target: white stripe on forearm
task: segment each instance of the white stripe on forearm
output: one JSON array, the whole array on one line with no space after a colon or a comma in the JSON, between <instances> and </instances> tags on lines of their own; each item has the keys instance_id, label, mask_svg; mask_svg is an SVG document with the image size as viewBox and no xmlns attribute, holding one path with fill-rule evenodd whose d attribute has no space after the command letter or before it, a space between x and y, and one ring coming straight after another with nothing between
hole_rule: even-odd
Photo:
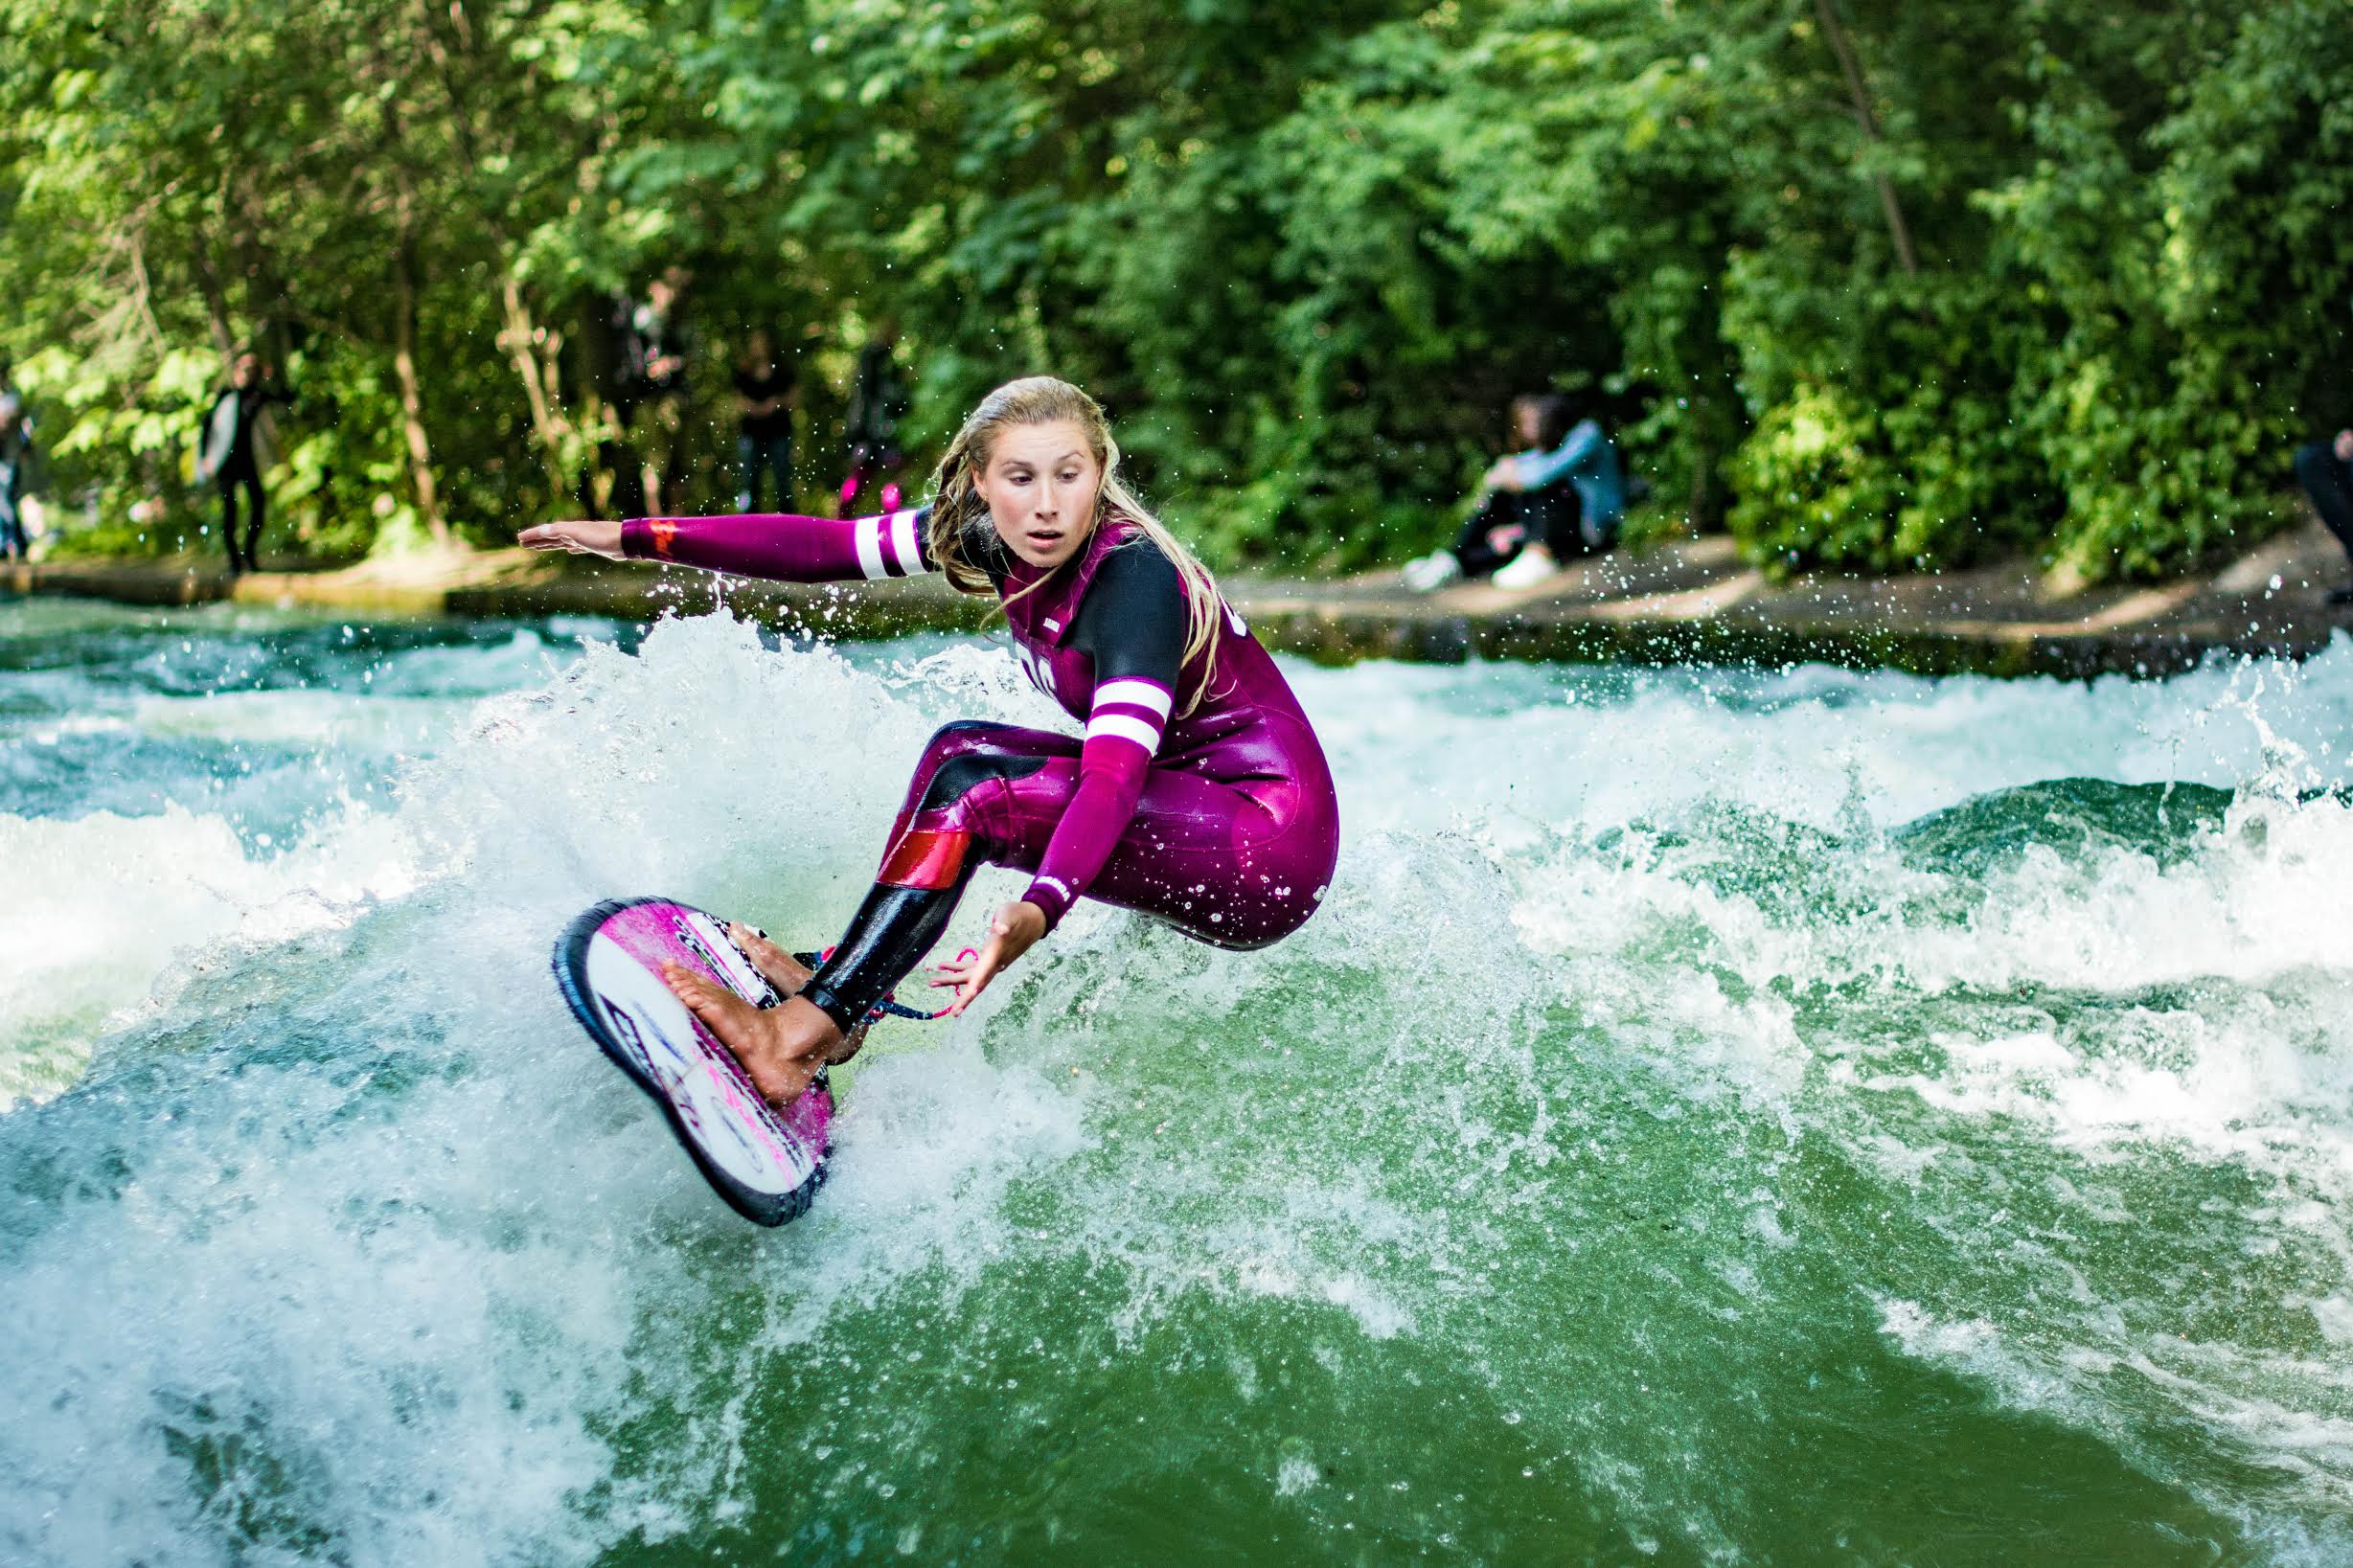
<instances>
[{"instance_id":1,"label":"white stripe on forearm","mask_svg":"<svg viewBox=\"0 0 2353 1568\"><path fill-rule=\"evenodd\" d=\"M1085 731L1085 739L1112 737L1129 739L1143 746L1148 753L1155 751L1160 739L1160 731L1145 721L1123 715L1100 715L1090 719Z\"/></svg>"},{"instance_id":2,"label":"white stripe on forearm","mask_svg":"<svg viewBox=\"0 0 2353 1568\"><path fill-rule=\"evenodd\" d=\"M917 512L913 508L893 512L888 519L892 548L902 575L921 576L924 570L916 531Z\"/></svg>"},{"instance_id":3,"label":"white stripe on forearm","mask_svg":"<svg viewBox=\"0 0 2353 1568\"><path fill-rule=\"evenodd\" d=\"M1106 682L1096 688L1092 706L1099 708L1107 703L1121 702L1150 709L1165 720L1172 708L1172 693L1155 682L1140 677L1122 677Z\"/></svg>"},{"instance_id":4,"label":"white stripe on forearm","mask_svg":"<svg viewBox=\"0 0 2353 1568\"><path fill-rule=\"evenodd\" d=\"M854 532L856 550L861 572L869 579L883 578L888 574L880 554L880 529L882 518L867 517L856 521Z\"/></svg>"}]
</instances>

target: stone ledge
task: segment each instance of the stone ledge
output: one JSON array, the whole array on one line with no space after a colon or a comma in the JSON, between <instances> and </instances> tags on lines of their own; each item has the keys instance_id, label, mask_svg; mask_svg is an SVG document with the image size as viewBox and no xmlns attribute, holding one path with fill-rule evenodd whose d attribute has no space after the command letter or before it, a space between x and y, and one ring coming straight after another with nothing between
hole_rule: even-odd
<instances>
[{"instance_id":1,"label":"stone ledge","mask_svg":"<svg viewBox=\"0 0 2353 1568\"><path fill-rule=\"evenodd\" d=\"M2211 653L2300 658L2323 648L2346 620L2322 596L2348 574L2342 550L2315 524L2273 539L2206 578L2090 591L2054 603L2044 581L2017 565L1885 579L1817 576L1770 584L1719 536L1582 562L1526 590L1468 583L1426 598L1404 591L1391 572L1318 582L1234 577L1225 583L1231 601L1269 646L1330 664L1379 657L1422 662L1499 660L1770 665L1804 662L2003 675L2164 674L2192 667ZM234 579L215 562L180 559L0 566L0 591L92 597L156 606L219 602L402 615L512 616L589 615L637 621L726 605L740 615L807 635L856 640L983 627L992 607L930 579L813 587L724 579L697 571L541 556L507 550L401 558L328 571L253 573Z\"/></svg>"}]
</instances>

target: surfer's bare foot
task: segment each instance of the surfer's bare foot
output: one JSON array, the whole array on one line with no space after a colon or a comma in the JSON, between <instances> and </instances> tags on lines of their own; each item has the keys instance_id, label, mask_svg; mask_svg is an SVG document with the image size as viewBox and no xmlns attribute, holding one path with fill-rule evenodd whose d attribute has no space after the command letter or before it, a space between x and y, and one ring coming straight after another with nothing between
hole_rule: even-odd
<instances>
[{"instance_id":1,"label":"surfer's bare foot","mask_svg":"<svg viewBox=\"0 0 2353 1568\"><path fill-rule=\"evenodd\" d=\"M814 972L755 929L738 920L726 926L726 934L751 962L760 973L772 985L781 998L798 993Z\"/></svg>"},{"instance_id":2,"label":"surfer's bare foot","mask_svg":"<svg viewBox=\"0 0 2353 1568\"><path fill-rule=\"evenodd\" d=\"M814 972L757 930L742 922L730 922L725 932L783 998L796 995L812 976ZM850 1060L863 1045L871 1023L862 1023L824 1055L825 1065L837 1065Z\"/></svg>"},{"instance_id":3,"label":"surfer's bare foot","mask_svg":"<svg viewBox=\"0 0 2353 1568\"><path fill-rule=\"evenodd\" d=\"M819 1008L796 997L773 1009L758 1010L723 986L682 965L665 964L662 972L665 984L738 1059L756 1089L772 1104L787 1105L804 1092L830 1054L846 1043L840 1031Z\"/></svg>"}]
</instances>

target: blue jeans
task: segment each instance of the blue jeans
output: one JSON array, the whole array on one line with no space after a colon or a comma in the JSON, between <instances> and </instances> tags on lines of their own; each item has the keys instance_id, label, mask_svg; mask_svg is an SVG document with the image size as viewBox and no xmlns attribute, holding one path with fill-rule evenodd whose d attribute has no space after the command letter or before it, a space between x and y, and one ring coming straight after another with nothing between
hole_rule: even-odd
<instances>
[{"instance_id":1,"label":"blue jeans","mask_svg":"<svg viewBox=\"0 0 2353 1568\"><path fill-rule=\"evenodd\" d=\"M758 504L761 475L765 471L774 478L779 511L789 508L792 498L792 470L791 443L790 435L760 436L740 433L737 444L739 482L736 509L741 512L751 512Z\"/></svg>"}]
</instances>

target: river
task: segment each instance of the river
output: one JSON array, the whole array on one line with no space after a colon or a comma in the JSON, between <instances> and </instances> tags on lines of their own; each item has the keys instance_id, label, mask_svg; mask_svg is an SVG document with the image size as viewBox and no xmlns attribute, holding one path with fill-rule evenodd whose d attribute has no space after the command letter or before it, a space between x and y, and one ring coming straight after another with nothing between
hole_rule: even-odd
<instances>
[{"instance_id":1,"label":"river","mask_svg":"<svg viewBox=\"0 0 2353 1568\"><path fill-rule=\"evenodd\" d=\"M843 1083L833 1179L802 1221L766 1233L726 1211L559 1003L546 952L568 917L602 897L668 893L818 945L855 905L924 736L950 716L1054 721L998 647L948 637L838 650L788 644L730 620L401 624L16 601L0 608L0 1559L25 1563L1319 1562L2346 1562L2353 1533L2353 642L2299 667L2222 663L2163 682L2014 682L1844 671L1290 666L1340 779L1347 837L1331 898L1305 931L1262 954L1219 954L1131 916L1085 905L960 1021L885 1026ZM949 940L1020 882L986 872Z\"/></svg>"}]
</instances>

